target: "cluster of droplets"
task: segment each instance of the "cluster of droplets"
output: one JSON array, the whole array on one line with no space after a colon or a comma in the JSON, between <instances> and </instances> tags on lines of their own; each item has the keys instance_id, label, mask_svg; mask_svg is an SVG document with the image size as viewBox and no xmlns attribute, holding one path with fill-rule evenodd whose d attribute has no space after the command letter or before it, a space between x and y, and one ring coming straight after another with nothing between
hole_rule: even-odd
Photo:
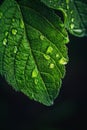
<instances>
[{"instance_id":1,"label":"cluster of droplets","mask_svg":"<svg viewBox=\"0 0 87 130\"><path fill-rule=\"evenodd\" d=\"M74 25L75 27L74 22L74 18L72 17L73 13L73 9L70 13L71 13L71 21L70 28L71 30L74 29Z\"/></svg>"},{"instance_id":2,"label":"cluster of droplets","mask_svg":"<svg viewBox=\"0 0 87 130\"><path fill-rule=\"evenodd\" d=\"M73 10L71 10L70 12L71 16L70 14L71 18L70 29L72 30L74 27L74 18L72 17L73 13ZM69 7L72 1L73 0L66 0L66 7L68 12L70 8L71 7Z\"/></svg>"},{"instance_id":3,"label":"cluster of droplets","mask_svg":"<svg viewBox=\"0 0 87 130\"><path fill-rule=\"evenodd\" d=\"M55 7L56 7L56 5L55 1L51 0L49 0L50 5L51 5Z\"/></svg>"},{"instance_id":4,"label":"cluster of droplets","mask_svg":"<svg viewBox=\"0 0 87 130\"><path fill-rule=\"evenodd\" d=\"M57 53L55 56L55 57L58 61L58 63L62 65L66 65L68 61L67 58L66 58L62 56L62 57ZM54 49L53 48L52 46L49 46L47 49L45 54L43 55L46 60L50 60L51 59L50 54L52 54ZM50 69L53 69L55 66L55 64L51 62L49 66ZM44 35L40 35L40 39L43 40L45 39Z\"/></svg>"},{"instance_id":5,"label":"cluster of droplets","mask_svg":"<svg viewBox=\"0 0 87 130\"><path fill-rule=\"evenodd\" d=\"M38 82L38 78L37 80L38 75L38 71L37 68L34 68L32 72L32 78L34 79L34 83L37 84Z\"/></svg>"},{"instance_id":6,"label":"cluster of droplets","mask_svg":"<svg viewBox=\"0 0 87 130\"><path fill-rule=\"evenodd\" d=\"M71 19L70 29L74 31L73 32L81 34L83 31L82 29L78 28L76 28L74 24L75 18L73 18L72 16L75 15L72 13L74 13L73 9L70 13L71 13L71 15L72 18Z\"/></svg>"},{"instance_id":7,"label":"cluster of droplets","mask_svg":"<svg viewBox=\"0 0 87 130\"><path fill-rule=\"evenodd\" d=\"M3 40L3 45L6 46L8 42L8 37L10 30L9 32L7 31L4 33L5 37ZM11 28L11 35L16 36L18 32L19 31L15 28ZM21 18L19 24L20 22L20 28L23 29L24 29L24 23L22 19ZM16 19L13 18L12 21L12 25L15 25L16 23ZM14 53L18 52L17 51L17 46L14 46ZM0 12L0 20L2 18L3 14L3 13Z\"/></svg>"},{"instance_id":8,"label":"cluster of droplets","mask_svg":"<svg viewBox=\"0 0 87 130\"><path fill-rule=\"evenodd\" d=\"M7 38L8 36L8 31L6 31L4 35L5 35L5 38L3 40L3 45L6 46L8 42Z\"/></svg>"},{"instance_id":9,"label":"cluster of droplets","mask_svg":"<svg viewBox=\"0 0 87 130\"><path fill-rule=\"evenodd\" d=\"M58 62L58 63L62 65L66 65L67 63L67 59L63 57L61 59L60 56L58 53L55 55L55 58L59 59ZM47 49L46 55L47 54L52 54L53 53L53 49L50 45ZM53 63L51 63L50 66L51 69L55 67L55 64Z\"/></svg>"},{"instance_id":10,"label":"cluster of droplets","mask_svg":"<svg viewBox=\"0 0 87 130\"><path fill-rule=\"evenodd\" d=\"M72 10L70 11L71 15L71 19L70 30L71 30L76 33L80 33L81 35L82 31L82 30L78 28L75 28L75 23L74 25L75 21L74 23L75 19L73 16L74 16L74 10ZM69 1L71 2L70 3L74 1L71 0L66 0L67 6L68 6ZM69 9L68 7L67 9Z\"/></svg>"},{"instance_id":11,"label":"cluster of droplets","mask_svg":"<svg viewBox=\"0 0 87 130\"><path fill-rule=\"evenodd\" d=\"M70 0L66 0L67 11L68 9L69 11L69 6Z\"/></svg>"},{"instance_id":12,"label":"cluster of droplets","mask_svg":"<svg viewBox=\"0 0 87 130\"><path fill-rule=\"evenodd\" d=\"M52 46L49 46L47 49L45 54L43 54L43 56L46 60L50 60L51 58L51 56L50 56L53 52L54 50ZM62 56L61 58L60 55L57 53L55 56L55 57L58 61L58 64L65 65L67 64L68 60ZM38 78L37 80L38 75L38 71L37 68L34 68L32 72L32 78L34 79L34 83L37 84L38 82ZM49 65L50 70L51 69L54 69L55 65L54 61L53 63L52 61ZM40 40L43 40L41 41L45 40L45 39L44 35L40 35Z\"/></svg>"},{"instance_id":13,"label":"cluster of droplets","mask_svg":"<svg viewBox=\"0 0 87 130\"><path fill-rule=\"evenodd\" d=\"M3 40L3 44L5 47L7 43L7 39L6 38L8 34L8 32L5 32L5 38ZM4 13L0 12L0 21L3 17L3 14Z\"/></svg>"}]
</instances>

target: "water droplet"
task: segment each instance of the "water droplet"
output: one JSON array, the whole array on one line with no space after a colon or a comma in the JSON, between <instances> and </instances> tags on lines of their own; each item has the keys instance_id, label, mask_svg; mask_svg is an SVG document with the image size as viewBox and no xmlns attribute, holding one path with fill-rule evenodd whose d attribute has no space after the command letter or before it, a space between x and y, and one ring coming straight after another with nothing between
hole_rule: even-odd
<instances>
[{"instance_id":1,"label":"water droplet","mask_svg":"<svg viewBox=\"0 0 87 130\"><path fill-rule=\"evenodd\" d=\"M74 28L74 24L71 24L70 27L72 30Z\"/></svg>"},{"instance_id":2,"label":"water droplet","mask_svg":"<svg viewBox=\"0 0 87 130\"><path fill-rule=\"evenodd\" d=\"M51 70L52 69L53 69L55 65L52 63L50 65Z\"/></svg>"},{"instance_id":3,"label":"water droplet","mask_svg":"<svg viewBox=\"0 0 87 130\"><path fill-rule=\"evenodd\" d=\"M4 13L0 12L0 20L2 18L3 14Z\"/></svg>"},{"instance_id":4,"label":"water droplet","mask_svg":"<svg viewBox=\"0 0 87 130\"><path fill-rule=\"evenodd\" d=\"M3 45L5 45L6 47L7 41L6 37L3 41Z\"/></svg>"},{"instance_id":5,"label":"water droplet","mask_svg":"<svg viewBox=\"0 0 87 130\"><path fill-rule=\"evenodd\" d=\"M6 31L5 34L5 36L8 36L8 31Z\"/></svg>"},{"instance_id":6,"label":"water droplet","mask_svg":"<svg viewBox=\"0 0 87 130\"><path fill-rule=\"evenodd\" d=\"M67 11L69 9L69 5L67 3Z\"/></svg>"},{"instance_id":7,"label":"water droplet","mask_svg":"<svg viewBox=\"0 0 87 130\"><path fill-rule=\"evenodd\" d=\"M84 32L80 29L74 29L73 31L77 33L81 33Z\"/></svg>"},{"instance_id":8,"label":"water droplet","mask_svg":"<svg viewBox=\"0 0 87 130\"><path fill-rule=\"evenodd\" d=\"M32 72L32 78L33 78L37 77L38 73L38 70L35 68Z\"/></svg>"},{"instance_id":9,"label":"water droplet","mask_svg":"<svg viewBox=\"0 0 87 130\"><path fill-rule=\"evenodd\" d=\"M35 79L34 82L36 85L38 83L38 79Z\"/></svg>"},{"instance_id":10,"label":"water droplet","mask_svg":"<svg viewBox=\"0 0 87 130\"><path fill-rule=\"evenodd\" d=\"M18 52L17 51L17 46L15 46L14 49L14 53Z\"/></svg>"},{"instance_id":11,"label":"water droplet","mask_svg":"<svg viewBox=\"0 0 87 130\"><path fill-rule=\"evenodd\" d=\"M47 49L47 52L45 53L49 54L52 53L53 49L50 45Z\"/></svg>"},{"instance_id":12,"label":"water droplet","mask_svg":"<svg viewBox=\"0 0 87 130\"><path fill-rule=\"evenodd\" d=\"M12 34L15 35L17 34L17 30L16 29L12 29Z\"/></svg>"},{"instance_id":13,"label":"water droplet","mask_svg":"<svg viewBox=\"0 0 87 130\"><path fill-rule=\"evenodd\" d=\"M74 18L72 18L71 21L74 22Z\"/></svg>"},{"instance_id":14,"label":"water droplet","mask_svg":"<svg viewBox=\"0 0 87 130\"><path fill-rule=\"evenodd\" d=\"M24 23L22 19L20 21L20 27L23 28L24 28Z\"/></svg>"},{"instance_id":15,"label":"water droplet","mask_svg":"<svg viewBox=\"0 0 87 130\"><path fill-rule=\"evenodd\" d=\"M45 54L43 55L46 60L49 60L50 58L50 56Z\"/></svg>"},{"instance_id":16,"label":"water droplet","mask_svg":"<svg viewBox=\"0 0 87 130\"><path fill-rule=\"evenodd\" d=\"M68 61L66 58L62 57L59 61L59 64L66 65Z\"/></svg>"},{"instance_id":17,"label":"water droplet","mask_svg":"<svg viewBox=\"0 0 87 130\"><path fill-rule=\"evenodd\" d=\"M12 22L15 22L15 19L13 17Z\"/></svg>"},{"instance_id":18,"label":"water droplet","mask_svg":"<svg viewBox=\"0 0 87 130\"><path fill-rule=\"evenodd\" d=\"M66 0L67 8L68 10L69 8L69 0Z\"/></svg>"},{"instance_id":19,"label":"water droplet","mask_svg":"<svg viewBox=\"0 0 87 130\"><path fill-rule=\"evenodd\" d=\"M56 58L59 58L59 54L56 54Z\"/></svg>"},{"instance_id":20,"label":"water droplet","mask_svg":"<svg viewBox=\"0 0 87 130\"><path fill-rule=\"evenodd\" d=\"M70 13L72 14L73 13L73 9Z\"/></svg>"},{"instance_id":21,"label":"water droplet","mask_svg":"<svg viewBox=\"0 0 87 130\"><path fill-rule=\"evenodd\" d=\"M42 34L40 37L41 40L44 40L44 36Z\"/></svg>"}]
</instances>

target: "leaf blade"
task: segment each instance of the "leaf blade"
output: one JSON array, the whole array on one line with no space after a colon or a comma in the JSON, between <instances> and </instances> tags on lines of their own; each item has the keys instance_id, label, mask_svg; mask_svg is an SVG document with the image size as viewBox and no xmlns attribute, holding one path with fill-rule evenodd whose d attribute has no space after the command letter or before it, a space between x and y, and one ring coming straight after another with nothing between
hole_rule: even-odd
<instances>
[{"instance_id":1,"label":"leaf blade","mask_svg":"<svg viewBox=\"0 0 87 130\"><path fill-rule=\"evenodd\" d=\"M0 9L3 13L3 8L8 8L8 11L4 13L6 16L2 18L0 25L1 29L0 31L3 36L0 39L0 51L3 47L2 55L0 58L0 73L5 76L6 79L10 85L11 85L17 90L22 92L30 98L35 100L48 106L53 104L54 99L56 98L59 92L61 85L61 80L64 76L65 72L65 66L64 66L67 62L68 58L67 54L67 50L65 45L68 41L68 36L65 30L61 27L50 21L52 20L49 19L54 16L47 17L45 13L43 15L39 13L36 9L37 8L33 8L33 4L31 5L32 7L23 7L21 3L17 4L14 0L5 0L5 1ZM7 43L3 45L2 42L4 38L7 39ZM55 16L58 20L60 24L63 24L58 17ZM5 28L5 30L2 28L2 23ZM32 1L27 2L30 4L31 2ZM7 34L5 36L4 32ZM10 3L9 6L7 3ZM49 13L49 9L47 9L48 11ZM8 7L10 6L13 8ZM3 32L1 30L2 30L4 30ZM45 11L45 6L44 9ZM14 12L16 11L17 13Z\"/></svg>"},{"instance_id":2,"label":"leaf blade","mask_svg":"<svg viewBox=\"0 0 87 130\"><path fill-rule=\"evenodd\" d=\"M66 27L69 31L70 33L76 36L80 37L87 36L87 15L86 11L87 13L87 7L86 9L87 3L87 2L83 0L65 0L67 1L63 0L52 0L54 1L40 0L48 6L54 9L61 10L63 12L65 20L64 22Z\"/></svg>"}]
</instances>

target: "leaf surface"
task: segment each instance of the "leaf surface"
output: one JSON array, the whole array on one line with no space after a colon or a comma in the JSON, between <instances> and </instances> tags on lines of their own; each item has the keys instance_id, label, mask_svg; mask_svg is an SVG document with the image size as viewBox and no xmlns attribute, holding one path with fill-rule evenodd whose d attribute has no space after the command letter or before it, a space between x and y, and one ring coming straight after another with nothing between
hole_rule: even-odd
<instances>
[{"instance_id":1,"label":"leaf surface","mask_svg":"<svg viewBox=\"0 0 87 130\"><path fill-rule=\"evenodd\" d=\"M85 0L40 0L43 2L48 6L54 9L61 10L63 12L64 16L64 22L65 26L69 31L70 33L76 36L80 37L87 36L87 1Z\"/></svg>"},{"instance_id":2,"label":"leaf surface","mask_svg":"<svg viewBox=\"0 0 87 130\"><path fill-rule=\"evenodd\" d=\"M67 49L65 44L69 42L68 36L63 24L59 17L50 9L49 9L37 0L38 1L26 0L22 0L18 3L14 0L5 0L0 7L0 13L2 14L0 20L0 71L1 75L3 75L11 86L15 89L21 92L22 92L30 98L44 104L48 106L52 105L54 100L57 96L59 92L61 85L61 79L64 77L65 73L65 64L67 64L68 60Z\"/></svg>"}]
</instances>

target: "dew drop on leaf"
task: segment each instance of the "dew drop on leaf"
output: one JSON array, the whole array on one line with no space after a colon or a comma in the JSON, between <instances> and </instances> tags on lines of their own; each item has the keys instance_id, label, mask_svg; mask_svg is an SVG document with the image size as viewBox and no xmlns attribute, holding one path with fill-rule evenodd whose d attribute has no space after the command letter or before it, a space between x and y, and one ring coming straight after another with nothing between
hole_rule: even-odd
<instances>
[{"instance_id":1,"label":"dew drop on leaf","mask_svg":"<svg viewBox=\"0 0 87 130\"><path fill-rule=\"evenodd\" d=\"M42 35L40 35L40 39L43 40L44 40L44 36Z\"/></svg>"},{"instance_id":2,"label":"dew drop on leaf","mask_svg":"<svg viewBox=\"0 0 87 130\"><path fill-rule=\"evenodd\" d=\"M36 85L38 83L38 79L35 79L34 82Z\"/></svg>"},{"instance_id":3,"label":"dew drop on leaf","mask_svg":"<svg viewBox=\"0 0 87 130\"><path fill-rule=\"evenodd\" d=\"M52 69L53 69L55 65L52 63L50 65L51 70Z\"/></svg>"},{"instance_id":4,"label":"dew drop on leaf","mask_svg":"<svg viewBox=\"0 0 87 130\"><path fill-rule=\"evenodd\" d=\"M34 70L32 72L32 78L33 78L37 77L38 73L37 69L35 67Z\"/></svg>"},{"instance_id":5,"label":"dew drop on leaf","mask_svg":"<svg viewBox=\"0 0 87 130\"><path fill-rule=\"evenodd\" d=\"M50 58L50 56L45 54L44 53L44 58L47 60L51 59Z\"/></svg>"},{"instance_id":6,"label":"dew drop on leaf","mask_svg":"<svg viewBox=\"0 0 87 130\"><path fill-rule=\"evenodd\" d=\"M67 8L68 10L69 8L69 0L66 0Z\"/></svg>"},{"instance_id":7,"label":"dew drop on leaf","mask_svg":"<svg viewBox=\"0 0 87 130\"><path fill-rule=\"evenodd\" d=\"M69 9L69 5L67 5L67 11Z\"/></svg>"},{"instance_id":8,"label":"dew drop on leaf","mask_svg":"<svg viewBox=\"0 0 87 130\"><path fill-rule=\"evenodd\" d=\"M74 18L72 18L71 21L74 22Z\"/></svg>"},{"instance_id":9,"label":"dew drop on leaf","mask_svg":"<svg viewBox=\"0 0 87 130\"><path fill-rule=\"evenodd\" d=\"M59 64L66 65L68 61L66 58L62 57L59 61Z\"/></svg>"},{"instance_id":10,"label":"dew drop on leaf","mask_svg":"<svg viewBox=\"0 0 87 130\"><path fill-rule=\"evenodd\" d=\"M52 53L53 49L50 45L47 49L47 52L45 53L49 54Z\"/></svg>"},{"instance_id":11,"label":"dew drop on leaf","mask_svg":"<svg viewBox=\"0 0 87 130\"><path fill-rule=\"evenodd\" d=\"M12 22L15 22L15 19L13 17Z\"/></svg>"},{"instance_id":12,"label":"dew drop on leaf","mask_svg":"<svg viewBox=\"0 0 87 130\"><path fill-rule=\"evenodd\" d=\"M23 28L24 28L24 23L22 19L20 21L20 27Z\"/></svg>"},{"instance_id":13,"label":"dew drop on leaf","mask_svg":"<svg viewBox=\"0 0 87 130\"><path fill-rule=\"evenodd\" d=\"M6 37L3 41L3 45L5 45L6 47L7 41Z\"/></svg>"},{"instance_id":14,"label":"dew drop on leaf","mask_svg":"<svg viewBox=\"0 0 87 130\"><path fill-rule=\"evenodd\" d=\"M71 24L70 27L72 30L74 28L74 24Z\"/></svg>"},{"instance_id":15,"label":"dew drop on leaf","mask_svg":"<svg viewBox=\"0 0 87 130\"><path fill-rule=\"evenodd\" d=\"M77 33L81 33L84 32L80 29L74 29L73 31Z\"/></svg>"},{"instance_id":16,"label":"dew drop on leaf","mask_svg":"<svg viewBox=\"0 0 87 130\"><path fill-rule=\"evenodd\" d=\"M15 46L14 49L14 53L18 52L17 51L17 46Z\"/></svg>"},{"instance_id":17,"label":"dew drop on leaf","mask_svg":"<svg viewBox=\"0 0 87 130\"><path fill-rule=\"evenodd\" d=\"M73 10L69 13L73 14Z\"/></svg>"},{"instance_id":18,"label":"dew drop on leaf","mask_svg":"<svg viewBox=\"0 0 87 130\"><path fill-rule=\"evenodd\" d=\"M56 54L56 58L59 58L59 54Z\"/></svg>"},{"instance_id":19,"label":"dew drop on leaf","mask_svg":"<svg viewBox=\"0 0 87 130\"><path fill-rule=\"evenodd\" d=\"M5 36L8 36L8 31L6 31L5 34Z\"/></svg>"},{"instance_id":20,"label":"dew drop on leaf","mask_svg":"<svg viewBox=\"0 0 87 130\"><path fill-rule=\"evenodd\" d=\"M17 30L16 29L12 29L12 34L15 35L17 34Z\"/></svg>"}]
</instances>

